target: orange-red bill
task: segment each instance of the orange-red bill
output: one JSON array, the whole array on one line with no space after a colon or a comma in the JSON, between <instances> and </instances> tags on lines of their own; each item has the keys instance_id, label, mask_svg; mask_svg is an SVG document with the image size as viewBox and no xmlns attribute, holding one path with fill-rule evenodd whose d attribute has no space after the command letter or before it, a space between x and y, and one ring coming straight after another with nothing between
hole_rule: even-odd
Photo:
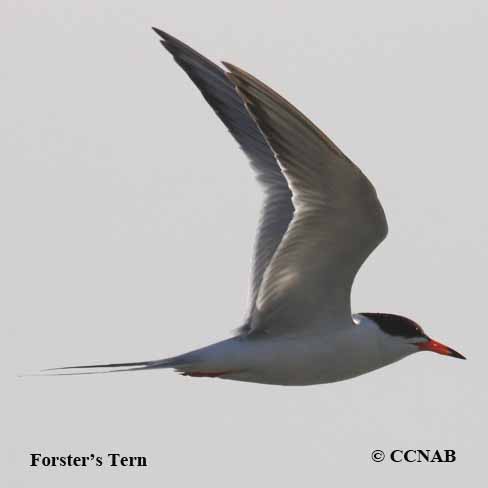
<instances>
[{"instance_id":1,"label":"orange-red bill","mask_svg":"<svg viewBox=\"0 0 488 488\"><path fill-rule=\"evenodd\" d=\"M424 350L431 351L436 353L453 357L461 359L466 359L466 357L462 355L453 349L447 346L430 339L426 342L416 344L420 350Z\"/></svg>"}]
</instances>

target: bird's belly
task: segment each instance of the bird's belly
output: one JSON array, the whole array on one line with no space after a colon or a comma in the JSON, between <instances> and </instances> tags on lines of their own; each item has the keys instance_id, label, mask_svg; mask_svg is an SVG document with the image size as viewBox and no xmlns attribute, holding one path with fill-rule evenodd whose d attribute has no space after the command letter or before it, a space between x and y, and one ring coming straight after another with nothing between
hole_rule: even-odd
<instances>
[{"instance_id":1,"label":"bird's belly","mask_svg":"<svg viewBox=\"0 0 488 488\"><path fill-rule=\"evenodd\" d=\"M336 382L355 377L373 370L381 366L377 360L377 355L375 345L362 343L362 347L352 346L349 341L332 341L319 338L312 340L284 340L253 348L252 355L249 362L249 366L223 375L222 378L240 381L290 386L294 385L299 386Z\"/></svg>"}]
</instances>

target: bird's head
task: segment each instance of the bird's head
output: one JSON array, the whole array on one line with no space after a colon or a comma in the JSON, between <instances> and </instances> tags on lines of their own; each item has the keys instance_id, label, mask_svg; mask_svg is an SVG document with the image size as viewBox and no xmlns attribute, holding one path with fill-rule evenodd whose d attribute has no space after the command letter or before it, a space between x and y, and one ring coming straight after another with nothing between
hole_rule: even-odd
<instances>
[{"instance_id":1,"label":"bird's head","mask_svg":"<svg viewBox=\"0 0 488 488\"><path fill-rule=\"evenodd\" d=\"M406 355L421 351L431 351L439 354L461 359L466 359L465 357L453 349L430 338L417 323L412 320L402 316L392 314L380 313L362 313L361 315L365 316L375 322L378 327L388 338L388 343L392 345L400 353Z\"/></svg>"}]
</instances>

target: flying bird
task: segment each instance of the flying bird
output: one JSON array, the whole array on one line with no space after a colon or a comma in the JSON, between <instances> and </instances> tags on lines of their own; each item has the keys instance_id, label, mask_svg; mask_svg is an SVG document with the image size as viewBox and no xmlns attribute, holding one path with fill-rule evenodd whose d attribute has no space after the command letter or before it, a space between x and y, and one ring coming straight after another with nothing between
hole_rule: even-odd
<instances>
[{"instance_id":1,"label":"flying bird","mask_svg":"<svg viewBox=\"0 0 488 488\"><path fill-rule=\"evenodd\" d=\"M430 338L419 325L410 319L389 313L351 313L350 297L353 281L361 265L387 235L387 221L373 185L355 164L313 123L285 99L263 83L240 68L224 61L224 70L173 36L155 28L162 44L193 82L244 152L264 192L264 200L254 251L249 306L242 325L233 337L175 357L139 362L75 366L50 369L61 374L78 374L172 368L186 376L209 377L276 385L310 385L334 382L352 378L385 366L420 351L430 351L457 358L466 359L460 353Z\"/></svg>"}]
</instances>

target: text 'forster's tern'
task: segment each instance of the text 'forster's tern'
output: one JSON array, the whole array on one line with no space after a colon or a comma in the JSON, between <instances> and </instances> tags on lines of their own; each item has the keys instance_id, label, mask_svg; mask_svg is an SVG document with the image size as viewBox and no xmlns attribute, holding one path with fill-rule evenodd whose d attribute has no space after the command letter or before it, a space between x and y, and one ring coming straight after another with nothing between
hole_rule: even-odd
<instances>
[{"instance_id":1,"label":"text 'forster's tern'","mask_svg":"<svg viewBox=\"0 0 488 488\"><path fill-rule=\"evenodd\" d=\"M390 364L418 351L428 351L463 359L461 354L433 340L412 320L394 314L372 313L350 314L350 294L354 278L362 263L387 235L387 221L373 185L333 142L289 102L258 80L238 67L225 62L225 71L180 41L160 30L153 29L162 39L162 44L191 79L249 158L250 164L264 190L265 198L255 246L249 309L244 323L234 337L172 358L150 361L57 368L49 371L67 370L64 374L85 374L69 370L91 368L107 371L127 371L170 368L192 377L213 377L250 382L285 385L307 385L334 382L354 377Z\"/></svg>"}]
</instances>

